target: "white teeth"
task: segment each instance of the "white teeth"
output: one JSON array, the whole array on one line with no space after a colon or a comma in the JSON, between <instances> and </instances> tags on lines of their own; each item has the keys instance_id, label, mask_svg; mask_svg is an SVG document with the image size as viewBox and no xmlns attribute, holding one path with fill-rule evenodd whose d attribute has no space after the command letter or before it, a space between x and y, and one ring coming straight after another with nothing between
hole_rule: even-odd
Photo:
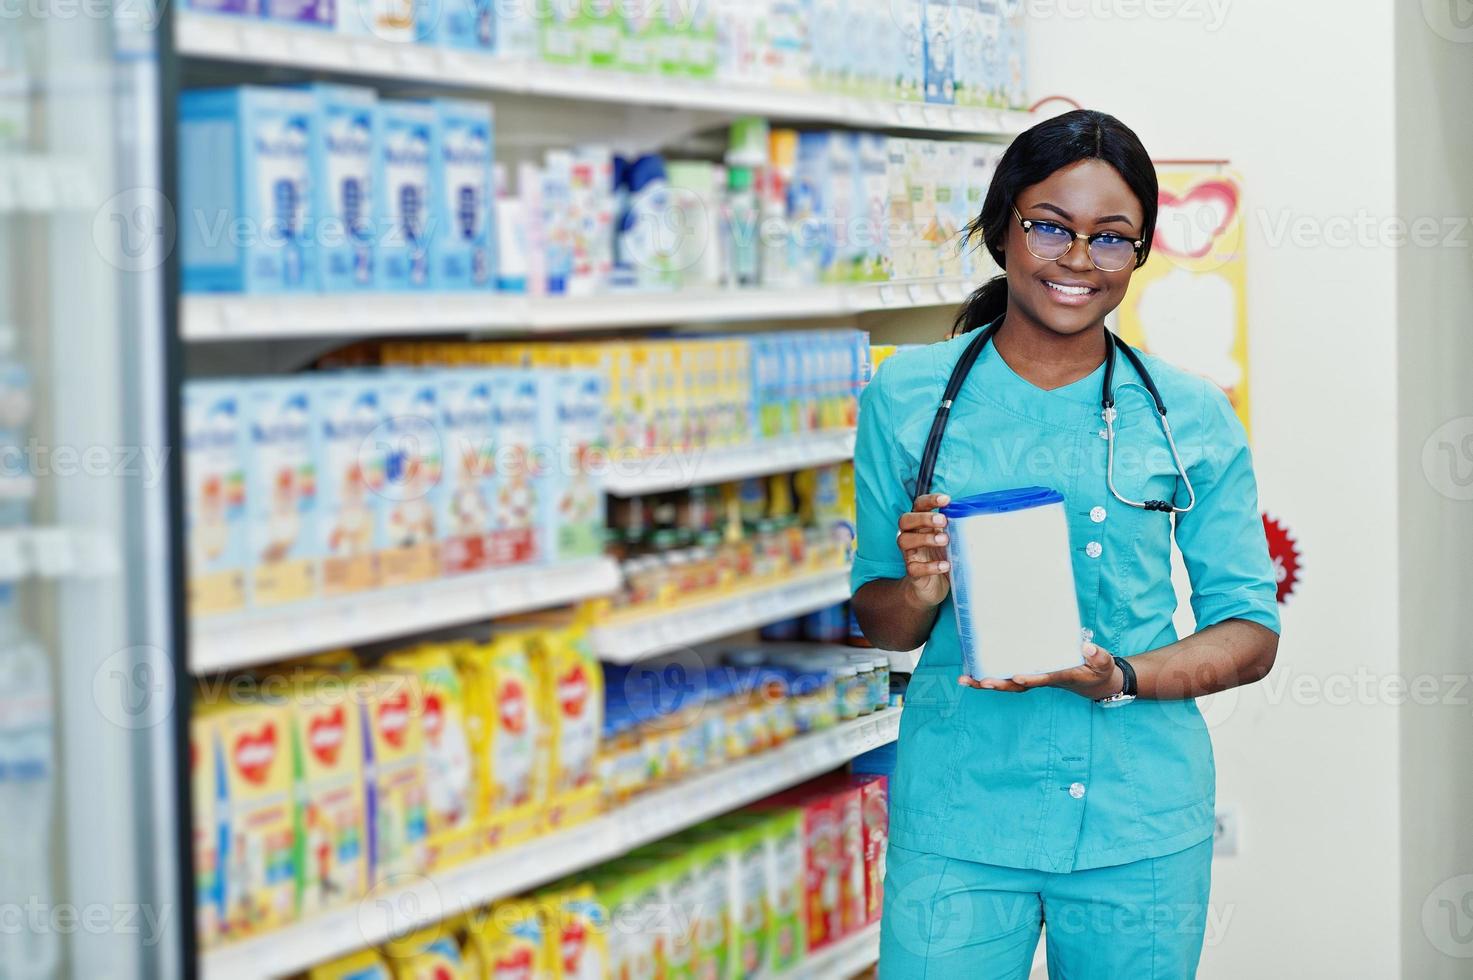
<instances>
[{"instance_id":1,"label":"white teeth","mask_svg":"<svg viewBox=\"0 0 1473 980\"><path fill-rule=\"evenodd\" d=\"M1080 286L1067 286L1050 281L1046 281L1046 285L1066 295L1077 296L1081 296L1093 292L1092 288Z\"/></svg>"}]
</instances>

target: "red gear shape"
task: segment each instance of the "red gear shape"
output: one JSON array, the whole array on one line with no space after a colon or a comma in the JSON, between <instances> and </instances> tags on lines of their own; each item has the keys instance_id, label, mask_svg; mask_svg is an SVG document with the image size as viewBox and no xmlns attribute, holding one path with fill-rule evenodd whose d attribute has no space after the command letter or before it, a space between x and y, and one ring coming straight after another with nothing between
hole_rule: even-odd
<instances>
[{"instance_id":1,"label":"red gear shape","mask_svg":"<svg viewBox=\"0 0 1473 980\"><path fill-rule=\"evenodd\" d=\"M1283 605L1294 591L1299 579L1301 566L1299 549L1295 537L1284 524L1265 512L1262 516L1269 552L1274 566L1277 582L1277 602Z\"/></svg>"}]
</instances>

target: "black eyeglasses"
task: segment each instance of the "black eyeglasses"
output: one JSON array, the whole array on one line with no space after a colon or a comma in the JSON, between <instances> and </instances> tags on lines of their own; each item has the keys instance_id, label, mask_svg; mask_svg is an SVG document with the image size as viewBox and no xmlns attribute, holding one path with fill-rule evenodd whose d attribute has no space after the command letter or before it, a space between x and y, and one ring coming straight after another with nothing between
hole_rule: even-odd
<instances>
[{"instance_id":1,"label":"black eyeglasses","mask_svg":"<svg viewBox=\"0 0 1473 980\"><path fill-rule=\"evenodd\" d=\"M1132 240L1115 231L1105 231L1086 236L1056 222L1024 218L1015 206L1014 212L1025 234L1025 245L1030 253L1037 258L1050 261L1060 259L1070 251L1077 240L1084 239L1088 254L1096 269L1105 272L1119 272L1138 262L1144 244L1144 240Z\"/></svg>"}]
</instances>

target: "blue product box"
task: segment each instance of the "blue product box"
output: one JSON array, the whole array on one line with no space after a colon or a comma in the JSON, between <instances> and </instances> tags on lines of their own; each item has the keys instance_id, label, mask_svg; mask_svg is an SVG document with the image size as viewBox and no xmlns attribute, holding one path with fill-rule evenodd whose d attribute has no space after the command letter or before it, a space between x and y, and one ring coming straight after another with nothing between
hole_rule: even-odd
<instances>
[{"instance_id":1,"label":"blue product box","mask_svg":"<svg viewBox=\"0 0 1473 980\"><path fill-rule=\"evenodd\" d=\"M954 56L955 0L926 0L924 12L925 62L925 102L952 105L955 101Z\"/></svg>"},{"instance_id":2,"label":"blue product box","mask_svg":"<svg viewBox=\"0 0 1473 980\"><path fill-rule=\"evenodd\" d=\"M380 103L380 178L377 202L381 232L378 242L378 287L384 291L402 291L430 288L439 228L435 226L433 163L439 140L439 115L433 103L387 101Z\"/></svg>"},{"instance_id":3,"label":"blue product box","mask_svg":"<svg viewBox=\"0 0 1473 980\"><path fill-rule=\"evenodd\" d=\"M823 272L831 266L834 253L834 241L831 211L834 201L830 188L829 154L831 139L836 135L828 132L803 132L799 136L795 176L791 191L790 221L797 240L801 284L808 285L818 282Z\"/></svg>"},{"instance_id":4,"label":"blue product box","mask_svg":"<svg viewBox=\"0 0 1473 980\"><path fill-rule=\"evenodd\" d=\"M606 381L597 371L562 369L538 373L542 409L542 442L550 448L541 521L544 537L543 554L553 560L568 561L602 555L605 536L605 502L604 477L608 455L608 426L606 416Z\"/></svg>"},{"instance_id":5,"label":"blue product box","mask_svg":"<svg viewBox=\"0 0 1473 980\"><path fill-rule=\"evenodd\" d=\"M493 115L490 103L440 99L436 104L439 115L438 158L433 183L439 187L431 223L439 230L432 284L438 290L487 290L495 287L495 239L492 219L494 184Z\"/></svg>"},{"instance_id":6,"label":"blue product box","mask_svg":"<svg viewBox=\"0 0 1473 980\"><path fill-rule=\"evenodd\" d=\"M372 289L375 285L375 242L377 229L375 195L380 160L377 97L374 89L318 83L308 88L317 99L318 121L312 146L311 163L312 208L315 220L314 240L318 282L324 292L338 292Z\"/></svg>"},{"instance_id":7,"label":"blue product box","mask_svg":"<svg viewBox=\"0 0 1473 980\"><path fill-rule=\"evenodd\" d=\"M490 53L497 49L497 0L441 0L438 19L434 26L433 37L436 42L445 47Z\"/></svg>"},{"instance_id":8,"label":"blue product box","mask_svg":"<svg viewBox=\"0 0 1473 980\"><path fill-rule=\"evenodd\" d=\"M926 69L924 0L892 0L890 7L898 28L893 34L894 78L894 97L906 101L918 101L924 99Z\"/></svg>"},{"instance_id":9,"label":"blue product box","mask_svg":"<svg viewBox=\"0 0 1473 980\"><path fill-rule=\"evenodd\" d=\"M1021 110L1027 108L1027 56L1026 5L1020 0L1000 0L1002 8L1002 23L1000 48L1002 75L1002 102L1006 107Z\"/></svg>"},{"instance_id":10,"label":"blue product box","mask_svg":"<svg viewBox=\"0 0 1473 980\"><path fill-rule=\"evenodd\" d=\"M306 291L316 288L311 252L310 165L309 150L316 121L316 100L310 93L290 88L243 87L183 92L179 99L180 187L179 235L185 292L280 293Z\"/></svg>"}]
</instances>

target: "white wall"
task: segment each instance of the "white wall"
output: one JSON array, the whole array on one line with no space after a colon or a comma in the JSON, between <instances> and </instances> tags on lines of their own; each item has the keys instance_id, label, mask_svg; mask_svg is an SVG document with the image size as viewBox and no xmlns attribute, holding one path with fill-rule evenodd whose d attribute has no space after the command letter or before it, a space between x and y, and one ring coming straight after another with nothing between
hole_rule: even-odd
<instances>
[{"instance_id":1,"label":"white wall","mask_svg":"<svg viewBox=\"0 0 1473 980\"><path fill-rule=\"evenodd\" d=\"M1399 904L1398 710L1377 696L1361 697L1358 678L1387 678L1398 670L1397 494L1403 471L1397 424L1397 262L1395 249L1344 240L1361 214L1382 218L1397 214L1392 4L1337 0L1159 0L1034 0L1030 76L1034 95L1063 94L1122 118L1157 158L1228 158L1245 181L1254 451L1263 507L1290 524L1303 550L1304 580L1284 611L1284 635L1276 671L1262 684L1202 702L1216 745L1220 804L1237 806L1242 824L1241 854L1217 861L1203 978L1286 977L1384 978L1397 975L1402 963ZM904 331L909 340L924 332L911 318ZM879 339L892 339L884 325L869 323Z\"/></svg>"},{"instance_id":2,"label":"white wall","mask_svg":"<svg viewBox=\"0 0 1473 980\"><path fill-rule=\"evenodd\" d=\"M1473 538L1473 445L1462 441L1473 434L1473 230L1464 224L1473 213L1473 33L1430 30L1417 4L1400 7L1396 22L1398 190L1400 212L1440 230L1426 245L1399 249L1398 332L1399 432L1400 646L1404 672L1438 693L1437 700L1401 711L1402 888L1403 976L1435 980L1473 976L1473 866L1473 767L1466 764L1465 751L1473 742L1473 693L1443 679L1469 675L1473 656L1467 638L1473 634L1473 565L1468 557Z\"/></svg>"},{"instance_id":3,"label":"white wall","mask_svg":"<svg viewBox=\"0 0 1473 980\"><path fill-rule=\"evenodd\" d=\"M1391 249L1328 244L1363 212L1379 218L1396 214L1392 5L1321 0L1240 0L1227 6L1216 24L1188 16L1206 4L1165 4L1177 17L1124 16L1149 4L1112 3L1116 16L1070 19L1062 12L1101 9L1093 0L1064 1L1037 24L1031 44L1033 93L1058 93L1111 112L1136 129L1156 158L1229 158L1245 183L1254 451L1262 505L1293 528L1303 554L1304 580L1287 607L1277 670L1265 683L1204 702L1217 750L1220 804L1238 807L1242 852L1216 862L1209 933L1201 977L1394 977L1400 965L1398 902L1397 711L1374 697L1362 700L1352 684L1358 668L1378 679L1397 671L1396 267Z\"/></svg>"}]
</instances>

